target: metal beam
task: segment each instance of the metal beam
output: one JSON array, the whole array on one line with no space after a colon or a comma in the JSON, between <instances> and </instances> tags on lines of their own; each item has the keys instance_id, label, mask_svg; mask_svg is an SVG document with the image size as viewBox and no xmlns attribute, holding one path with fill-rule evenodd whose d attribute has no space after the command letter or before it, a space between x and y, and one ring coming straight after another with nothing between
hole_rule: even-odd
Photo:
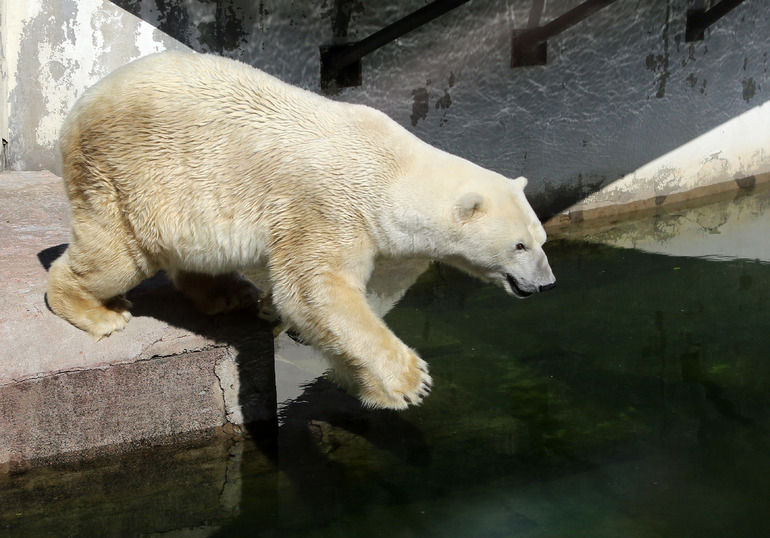
<instances>
[{"instance_id":1,"label":"metal beam","mask_svg":"<svg viewBox=\"0 0 770 538\"><path fill-rule=\"evenodd\" d=\"M321 46L321 86L327 88L336 85L341 87L361 84L360 75L361 67L360 62L363 57L409 32L468 2L470 0L437 0L425 6L365 38L357 42L339 45Z\"/></svg>"},{"instance_id":2,"label":"metal beam","mask_svg":"<svg viewBox=\"0 0 770 538\"><path fill-rule=\"evenodd\" d=\"M542 65L546 63L546 48L547 40L561 33L582 21L594 13L613 3L616 0L586 0L586 1L543 26L518 30L514 30L512 46L512 55L511 66L515 67L535 65Z\"/></svg>"},{"instance_id":3,"label":"metal beam","mask_svg":"<svg viewBox=\"0 0 770 538\"><path fill-rule=\"evenodd\" d=\"M733 9L742 3L745 0L723 0L718 3L707 10L703 9L693 9L688 11L685 38L686 42L700 41L705 39L705 30L727 14Z\"/></svg>"},{"instance_id":4,"label":"metal beam","mask_svg":"<svg viewBox=\"0 0 770 538\"><path fill-rule=\"evenodd\" d=\"M539 26L542 13L544 6L545 0L533 0L527 25L527 28L535 28Z\"/></svg>"}]
</instances>

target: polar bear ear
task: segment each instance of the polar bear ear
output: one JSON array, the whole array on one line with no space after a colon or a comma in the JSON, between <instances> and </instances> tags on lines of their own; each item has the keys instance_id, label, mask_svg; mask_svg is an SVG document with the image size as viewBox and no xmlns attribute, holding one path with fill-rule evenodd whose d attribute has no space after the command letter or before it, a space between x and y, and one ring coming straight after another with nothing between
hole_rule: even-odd
<instances>
[{"instance_id":1,"label":"polar bear ear","mask_svg":"<svg viewBox=\"0 0 770 538\"><path fill-rule=\"evenodd\" d=\"M456 205L456 215L461 222L466 222L472 218L475 213L482 210L484 204L484 200L482 196L475 192L470 192L461 196Z\"/></svg>"},{"instance_id":2,"label":"polar bear ear","mask_svg":"<svg viewBox=\"0 0 770 538\"><path fill-rule=\"evenodd\" d=\"M514 185L521 189L522 191L527 185L528 181L525 177L521 176L513 180Z\"/></svg>"}]
</instances>

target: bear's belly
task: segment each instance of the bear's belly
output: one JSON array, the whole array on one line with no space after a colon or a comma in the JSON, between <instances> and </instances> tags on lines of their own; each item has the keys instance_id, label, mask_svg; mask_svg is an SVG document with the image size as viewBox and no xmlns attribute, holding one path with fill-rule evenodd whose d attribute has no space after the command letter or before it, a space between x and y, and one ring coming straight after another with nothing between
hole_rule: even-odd
<instances>
[{"instance_id":1,"label":"bear's belly","mask_svg":"<svg viewBox=\"0 0 770 538\"><path fill-rule=\"evenodd\" d=\"M226 225L213 225L209 223L201 223L178 228L160 230L161 241L164 245L162 257L166 259L162 263L168 269L178 269L213 274L263 265L266 261L266 234L252 226L234 223Z\"/></svg>"}]
</instances>

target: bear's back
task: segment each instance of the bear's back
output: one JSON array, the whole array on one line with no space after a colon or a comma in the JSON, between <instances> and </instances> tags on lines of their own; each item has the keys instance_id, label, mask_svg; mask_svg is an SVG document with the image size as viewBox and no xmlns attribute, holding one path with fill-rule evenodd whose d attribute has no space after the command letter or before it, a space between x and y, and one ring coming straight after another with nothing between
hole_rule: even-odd
<instances>
[{"instance_id":1,"label":"bear's back","mask_svg":"<svg viewBox=\"0 0 770 538\"><path fill-rule=\"evenodd\" d=\"M327 221L328 226L368 221L388 195L389 185L401 172L417 140L383 114L364 106L336 102L288 84L240 62L211 56L182 53L162 53L141 59L115 71L83 94L65 122L61 140L65 184L73 207L89 207L109 219L121 214L133 230L142 231L141 243L146 251L221 251L221 257L245 258L269 241L268 236L279 221L285 226L290 220L306 223ZM252 236L242 244L225 246L224 242Z\"/></svg>"},{"instance_id":2,"label":"bear's back","mask_svg":"<svg viewBox=\"0 0 770 538\"><path fill-rule=\"evenodd\" d=\"M65 122L61 144L64 154L95 150L105 168L115 171L113 179L119 181L124 177L135 178L139 162L145 175L161 169L166 176L175 169L203 180L210 176L209 166L218 168L220 178L225 164L231 175L277 176L272 180L301 179L312 173L316 183L335 179L327 176L333 170L343 173L349 182L383 170L383 177L395 175L408 147L417 140L385 115L366 106L337 102L285 83L270 75L237 61L208 55L168 52L142 58L117 70L88 90L76 104Z\"/></svg>"}]
</instances>

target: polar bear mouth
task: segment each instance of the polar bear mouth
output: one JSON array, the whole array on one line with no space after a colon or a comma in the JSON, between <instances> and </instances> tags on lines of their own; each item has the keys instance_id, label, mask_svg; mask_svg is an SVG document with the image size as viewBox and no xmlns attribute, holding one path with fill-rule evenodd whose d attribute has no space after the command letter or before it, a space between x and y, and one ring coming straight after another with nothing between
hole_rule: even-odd
<instances>
[{"instance_id":1,"label":"polar bear mouth","mask_svg":"<svg viewBox=\"0 0 770 538\"><path fill-rule=\"evenodd\" d=\"M515 295L520 298L525 298L531 296L533 292L529 292L522 289L513 275L507 272L506 277L507 281Z\"/></svg>"}]
</instances>

